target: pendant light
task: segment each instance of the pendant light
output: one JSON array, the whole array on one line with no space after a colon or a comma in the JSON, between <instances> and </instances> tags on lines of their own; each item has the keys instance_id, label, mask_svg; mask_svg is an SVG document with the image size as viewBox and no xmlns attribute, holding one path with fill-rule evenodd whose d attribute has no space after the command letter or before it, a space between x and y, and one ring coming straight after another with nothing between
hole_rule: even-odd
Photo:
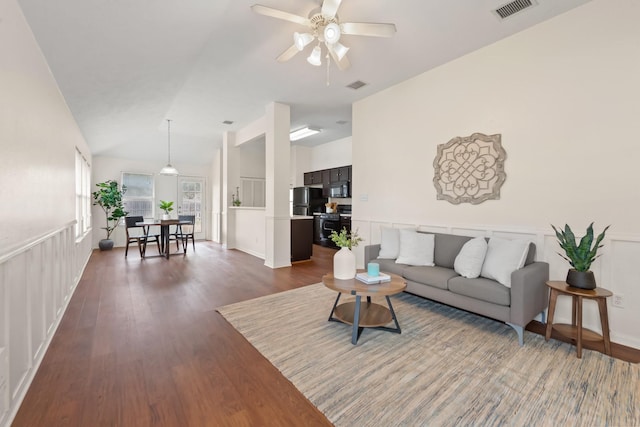
<instances>
[{"instance_id":1,"label":"pendant light","mask_svg":"<svg viewBox=\"0 0 640 427\"><path fill-rule=\"evenodd\" d=\"M176 168L175 168L171 165L170 154L171 149L170 146L170 124L171 120L167 119L168 127L168 162L166 166L161 169L160 174L163 175L168 175L175 176L179 174Z\"/></svg>"}]
</instances>

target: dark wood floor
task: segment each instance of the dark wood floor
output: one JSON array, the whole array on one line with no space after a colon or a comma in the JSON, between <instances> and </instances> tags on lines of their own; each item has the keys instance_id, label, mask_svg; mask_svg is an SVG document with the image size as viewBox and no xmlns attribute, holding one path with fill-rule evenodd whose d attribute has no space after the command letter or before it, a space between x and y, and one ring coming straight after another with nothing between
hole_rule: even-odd
<instances>
[{"instance_id":1,"label":"dark wood floor","mask_svg":"<svg viewBox=\"0 0 640 427\"><path fill-rule=\"evenodd\" d=\"M235 250L224 250L219 244L198 241L195 251L169 259L149 258L141 261L136 251L131 251L127 260L121 248L110 252L94 252L91 259L13 424L19 426L176 426L332 425L291 384L215 311L216 307L319 282L323 274L331 269L333 250L315 246L313 260L296 264L292 267L273 270L264 266L262 260ZM614 345L614 355L628 360L639 359L639 351ZM535 331L537 327L534 322L529 328Z\"/></svg>"}]
</instances>

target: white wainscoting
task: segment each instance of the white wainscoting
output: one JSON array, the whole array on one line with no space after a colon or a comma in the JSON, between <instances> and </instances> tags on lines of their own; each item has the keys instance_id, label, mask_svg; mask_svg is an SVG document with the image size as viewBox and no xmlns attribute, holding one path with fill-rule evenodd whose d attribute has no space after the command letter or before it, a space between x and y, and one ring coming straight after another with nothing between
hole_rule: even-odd
<instances>
[{"instance_id":1,"label":"white wainscoting","mask_svg":"<svg viewBox=\"0 0 640 427\"><path fill-rule=\"evenodd\" d=\"M266 240L266 227L265 208L253 207L237 207L230 210L229 215L235 215L234 242L234 246L228 248L234 248L257 257L261 259L265 259Z\"/></svg>"},{"instance_id":2,"label":"white wainscoting","mask_svg":"<svg viewBox=\"0 0 640 427\"><path fill-rule=\"evenodd\" d=\"M91 254L91 232L76 242L74 227L75 221L23 245L0 259L0 426L9 426L14 417L41 362Z\"/></svg>"},{"instance_id":3,"label":"white wainscoting","mask_svg":"<svg viewBox=\"0 0 640 427\"><path fill-rule=\"evenodd\" d=\"M640 324L640 280L637 271L640 258L640 236L607 233L600 256L592 266L598 285L624 297L624 308L613 306L613 298L607 298L611 341L640 350L640 330L635 326ZM359 235L366 240L356 250L359 268L364 268L364 245L380 243L380 227L412 228L422 231L447 233L459 235L472 236L498 237L510 239L529 239L537 245L536 259L550 263L550 280L565 280L569 265L558 253L562 251L551 228L546 230L503 227L485 227L473 225L411 224L361 220L352 218L352 228L359 230ZM585 327L600 333L601 329L599 314L596 303L588 300L584 304L583 315ZM554 323L571 323L571 301L569 297L560 296L557 303Z\"/></svg>"}]
</instances>

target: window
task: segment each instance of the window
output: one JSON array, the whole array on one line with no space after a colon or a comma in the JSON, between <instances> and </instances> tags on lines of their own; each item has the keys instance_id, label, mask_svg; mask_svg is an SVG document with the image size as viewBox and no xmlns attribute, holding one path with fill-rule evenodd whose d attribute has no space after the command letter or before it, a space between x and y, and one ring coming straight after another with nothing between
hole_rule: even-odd
<instances>
[{"instance_id":1,"label":"window","mask_svg":"<svg viewBox=\"0 0 640 427\"><path fill-rule=\"evenodd\" d=\"M76 237L80 237L88 231L91 225L91 189L90 184L91 174L90 165L78 149L76 147L75 160L75 176L76 198L76 222L75 231Z\"/></svg>"},{"instance_id":2,"label":"window","mask_svg":"<svg viewBox=\"0 0 640 427\"><path fill-rule=\"evenodd\" d=\"M122 184L126 190L123 196L123 203L125 211L131 216L142 216L145 218L154 218L154 175L129 173L122 173Z\"/></svg>"}]
</instances>

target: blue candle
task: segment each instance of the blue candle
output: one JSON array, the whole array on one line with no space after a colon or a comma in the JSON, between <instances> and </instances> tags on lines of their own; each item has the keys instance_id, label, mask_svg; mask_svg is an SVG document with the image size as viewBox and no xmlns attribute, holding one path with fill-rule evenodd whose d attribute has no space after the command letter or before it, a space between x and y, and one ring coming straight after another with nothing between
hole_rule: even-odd
<instances>
[{"instance_id":1,"label":"blue candle","mask_svg":"<svg viewBox=\"0 0 640 427\"><path fill-rule=\"evenodd\" d=\"M375 277L379 275L379 264L377 263L368 263L367 270L367 272L368 276L373 277Z\"/></svg>"}]
</instances>

